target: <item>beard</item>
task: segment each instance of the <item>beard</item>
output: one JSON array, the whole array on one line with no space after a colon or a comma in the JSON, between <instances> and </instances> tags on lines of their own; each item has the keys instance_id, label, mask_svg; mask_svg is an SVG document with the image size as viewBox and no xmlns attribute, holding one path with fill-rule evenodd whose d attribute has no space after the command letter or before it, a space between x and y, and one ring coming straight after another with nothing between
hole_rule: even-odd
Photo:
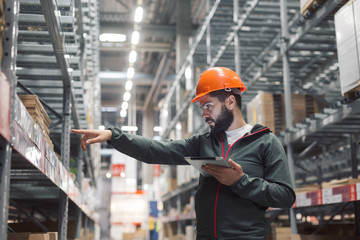
<instances>
[{"instance_id":1,"label":"beard","mask_svg":"<svg viewBox=\"0 0 360 240\"><path fill-rule=\"evenodd\" d=\"M227 130L230 126L234 119L234 117L233 113L226 108L224 104L221 109L221 112L218 118L219 119L213 120L215 119L208 119L211 120L215 123L214 126L210 126L211 128L211 132L215 134L218 134Z\"/></svg>"}]
</instances>

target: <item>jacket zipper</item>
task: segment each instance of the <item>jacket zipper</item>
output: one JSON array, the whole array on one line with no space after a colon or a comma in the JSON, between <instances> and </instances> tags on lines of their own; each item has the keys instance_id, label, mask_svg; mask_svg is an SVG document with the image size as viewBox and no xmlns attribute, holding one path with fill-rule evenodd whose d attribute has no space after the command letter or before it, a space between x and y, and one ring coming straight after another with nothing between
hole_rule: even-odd
<instances>
[{"instance_id":1,"label":"jacket zipper","mask_svg":"<svg viewBox=\"0 0 360 240\"><path fill-rule=\"evenodd\" d=\"M218 182L216 194L215 200L214 211L214 236L216 240L217 238L216 225L216 221L217 207L217 203L219 194L220 186L220 182ZM221 145L222 147L222 156L224 159L224 149L223 140L220 134Z\"/></svg>"},{"instance_id":2,"label":"jacket zipper","mask_svg":"<svg viewBox=\"0 0 360 240\"><path fill-rule=\"evenodd\" d=\"M218 182L217 190L216 195L215 201L214 214L214 235L215 239L217 239L216 226L216 218L217 208L217 204L219 193L220 187L220 183Z\"/></svg>"},{"instance_id":3,"label":"jacket zipper","mask_svg":"<svg viewBox=\"0 0 360 240\"><path fill-rule=\"evenodd\" d=\"M231 145L230 145L228 150L224 158L224 143L222 138L219 134L222 147L222 156L226 161L226 159L230 150L234 144L244 138L251 136L255 134L269 129L267 128L265 128L258 131L248 135L246 135L242 137L237 140ZM215 200L214 213L214 236L216 240L217 238L216 225L216 221L217 205L219 194L220 187L221 185L219 181L218 183Z\"/></svg>"}]
</instances>

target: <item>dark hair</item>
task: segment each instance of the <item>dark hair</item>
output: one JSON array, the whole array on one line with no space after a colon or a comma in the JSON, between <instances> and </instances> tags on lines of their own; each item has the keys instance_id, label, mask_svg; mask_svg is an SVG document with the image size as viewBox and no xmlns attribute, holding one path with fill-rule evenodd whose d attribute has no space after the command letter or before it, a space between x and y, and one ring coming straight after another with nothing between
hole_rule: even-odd
<instances>
[{"instance_id":1,"label":"dark hair","mask_svg":"<svg viewBox=\"0 0 360 240\"><path fill-rule=\"evenodd\" d=\"M237 94L232 91L226 91L223 89L215 91L209 93L210 98L211 97L215 97L218 98L219 101L224 102L226 98L227 98L231 95L233 95L234 96L236 100L237 106L241 109L242 102L241 99L241 95Z\"/></svg>"}]
</instances>

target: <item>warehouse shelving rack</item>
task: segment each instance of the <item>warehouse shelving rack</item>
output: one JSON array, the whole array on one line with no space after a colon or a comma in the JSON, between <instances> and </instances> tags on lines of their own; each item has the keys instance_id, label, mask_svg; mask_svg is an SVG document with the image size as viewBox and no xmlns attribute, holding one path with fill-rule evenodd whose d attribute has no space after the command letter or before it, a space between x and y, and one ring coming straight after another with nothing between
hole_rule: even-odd
<instances>
[{"instance_id":1,"label":"warehouse shelving rack","mask_svg":"<svg viewBox=\"0 0 360 240\"><path fill-rule=\"evenodd\" d=\"M97 77L98 67L98 21L96 0L51 0L7 0L5 9L6 27L1 82L1 112L4 117L1 119L2 129L0 136L1 172L1 206L0 235L6 239L8 229L8 222L23 219L29 220L42 231L57 231L60 239L67 239L68 218L74 220L76 229L74 237L79 237L81 227L85 233L90 232L94 233L97 219L94 207L94 202L90 202L88 189L82 189L83 165L86 164L85 173L90 178L92 186L95 186L93 163L94 155L82 153L77 147L79 138L70 136L70 128L88 128L88 116L84 98L84 80L92 81L95 88L100 84ZM61 161L55 156L55 151L50 148L43 135L37 139L21 123L15 115L16 108L26 110L17 98L17 94L36 94L51 118L51 136L56 150L61 153ZM69 176L70 153L77 159L77 177L76 181ZM57 223L58 229L51 229L41 222L45 220ZM31 121L31 117L24 114L20 117L26 117ZM71 147L76 149L71 151Z\"/></svg>"},{"instance_id":2,"label":"warehouse shelving rack","mask_svg":"<svg viewBox=\"0 0 360 240\"><path fill-rule=\"evenodd\" d=\"M299 13L300 7L299 1L230 0L226 1L215 0L210 2L206 18L193 36L187 56L178 73L174 82L165 98L162 108L169 116L164 125L163 138L168 138L177 124L186 118L191 99L195 96L195 87L184 97L185 70L188 66L192 69L193 86L198 77L195 73L200 73L204 68L216 66L227 66L239 73L247 89L242 98L244 107L261 91L276 93L285 93L287 130L277 135L287 150L293 181L297 187L307 184L344 177L358 178L358 162L359 150L357 142L360 138L359 129L360 121L360 99L351 99L343 98L340 91L334 20L334 13L347 2L342 0L326 1L321 5L317 5L318 9L303 16ZM293 126L291 116L291 92L307 94L325 103L326 107L321 113L308 117L304 121ZM305 207L294 207L290 215L292 232L297 233L295 213L314 213L313 209L317 208L324 212L323 208L344 210L341 204L353 203L350 208L356 217L355 222L357 233L360 233L360 218L358 196L352 192L348 196L331 203L326 201ZM166 216L168 209L176 206L171 199L180 199L180 195L190 190L186 187L180 186L178 191L173 194L163 196ZM201 120L201 114L194 108L193 113L194 125ZM192 130L193 133L206 131L208 127L201 125ZM179 210L178 217L172 218L171 221L178 219L179 225L184 223ZM358 190L355 185L348 186L351 191ZM196 188L198 182L194 180L190 185ZM280 210L272 209L275 214ZM324 166L325 161L330 167Z\"/></svg>"}]
</instances>

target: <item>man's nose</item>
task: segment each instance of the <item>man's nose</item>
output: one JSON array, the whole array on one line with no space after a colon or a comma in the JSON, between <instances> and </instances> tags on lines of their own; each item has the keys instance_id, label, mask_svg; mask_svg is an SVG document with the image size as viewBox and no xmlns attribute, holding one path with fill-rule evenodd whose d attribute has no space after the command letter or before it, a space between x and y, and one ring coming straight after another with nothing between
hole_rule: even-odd
<instances>
[{"instance_id":1,"label":"man's nose","mask_svg":"<svg viewBox=\"0 0 360 240\"><path fill-rule=\"evenodd\" d=\"M202 118L206 118L210 116L209 115L206 110L203 110L202 113Z\"/></svg>"}]
</instances>

